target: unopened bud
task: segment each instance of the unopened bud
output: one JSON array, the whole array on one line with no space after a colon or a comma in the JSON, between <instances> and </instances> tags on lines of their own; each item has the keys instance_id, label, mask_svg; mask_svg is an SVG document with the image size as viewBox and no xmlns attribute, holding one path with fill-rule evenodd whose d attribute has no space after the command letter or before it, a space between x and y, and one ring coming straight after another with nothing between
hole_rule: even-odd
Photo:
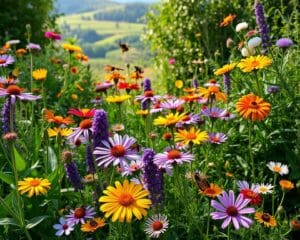
<instances>
[{"instance_id":1,"label":"unopened bud","mask_svg":"<svg viewBox=\"0 0 300 240\"><path fill-rule=\"evenodd\" d=\"M9 141L15 141L17 137L17 134L14 132L11 132L4 134L2 138L4 139L2 140Z\"/></svg>"}]
</instances>

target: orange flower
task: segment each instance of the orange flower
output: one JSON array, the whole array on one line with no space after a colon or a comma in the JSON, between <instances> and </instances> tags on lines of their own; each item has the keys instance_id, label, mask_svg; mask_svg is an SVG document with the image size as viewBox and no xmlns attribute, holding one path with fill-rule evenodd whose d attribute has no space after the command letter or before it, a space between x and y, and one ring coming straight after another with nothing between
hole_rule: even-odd
<instances>
[{"instance_id":1,"label":"orange flower","mask_svg":"<svg viewBox=\"0 0 300 240\"><path fill-rule=\"evenodd\" d=\"M293 189L294 187L294 185L291 181L287 180L280 180L279 183L283 191L289 191Z\"/></svg>"},{"instance_id":2,"label":"orange flower","mask_svg":"<svg viewBox=\"0 0 300 240\"><path fill-rule=\"evenodd\" d=\"M202 191L203 190L199 190L199 193L211 198L214 198L221 194L223 191L222 187L221 189L217 184L210 183L210 186L206 188Z\"/></svg>"},{"instance_id":3,"label":"orange flower","mask_svg":"<svg viewBox=\"0 0 300 240\"><path fill-rule=\"evenodd\" d=\"M46 108L44 116L45 120L51 123L54 123L59 125L64 124L69 125L67 124L72 124L73 122L72 118L70 117L72 116L69 116L65 118L64 118L61 116L55 116L53 112L51 110L47 110Z\"/></svg>"},{"instance_id":4,"label":"orange flower","mask_svg":"<svg viewBox=\"0 0 300 240\"><path fill-rule=\"evenodd\" d=\"M271 106L270 103L264 101L264 99L257 96L251 93L240 98L236 105L236 110L241 114L243 118L247 119L251 119L253 121L259 121L263 120L269 115Z\"/></svg>"},{"instance_id":5,"label":"orange flower","mask_svg":"<svg viewBox=\"0 0 300 240\"><path fill-rule=\"evenodd\" d=\"M78 68L76 66L72 66L70 69L70 72L73 74L77 74L78 72Z\"/></svg>"},{"instance_id":6,"label":"orange flower","mask_svg":"<svg viewBox=\"0 0 300 240\"><path fill-rule=\"evenodd\" d=\"M225 94L221 92L217 86L209 86L208 88L204 88L200 87L199 90L199 95L203 97L203 98L207 100L208 99L211 97L212 97L217 101L226 101L227 98Z\"/></svg>"},{"instance_id":7,"label":"orange flower","mask_svg":"<svg viewBox=\"0 0 300 240\"><path fill-rule=\"evenodd\" d=\"M236 15L229 14L231 15L226 16L220 24L221 28L222 27L229 25L236 17Z\"/></svg>"}]
</instances>

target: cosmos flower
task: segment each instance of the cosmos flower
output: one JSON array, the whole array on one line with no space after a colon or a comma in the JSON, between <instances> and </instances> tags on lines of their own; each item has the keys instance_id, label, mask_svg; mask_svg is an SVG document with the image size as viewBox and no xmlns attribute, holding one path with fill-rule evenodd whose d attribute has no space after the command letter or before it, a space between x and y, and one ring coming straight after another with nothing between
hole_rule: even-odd
<instances>
[{"instance_id":1,"label":"cosmos flower","mask_svg":"<svg viewBox=\"0 0 300 240\"><path fill-rule=\"evenodd\" d=\"M252 184L251 189L248 182L246 181L238 181L237 184L239 188L241 194L243 195L244 199L249 199L251 204L254 205L260 205L262 201L262 198L258 192L257 185L258 184Z\"/></svg>"},{"instance_id":2,"label":"cosmos flower","mask_svg":"<svg viewBox=\"0 0 300 240\"><path fill-rule=\"evenodd\" d=\"M53 228L58 231L54 234L59 237L63 235L67 235L66 236L70 235L70 234L74 229L74 224L68 223L66 222L65 218L61 217L60 216L59 223L57 224L55 224L54 223Z\"/></svg>"},{"instance_id":3,"label":"cosmos flower","mask_svg":"<svg viewBox=\"0 0 300 240\"><path fill-rule=\"evenodd\" d=\"M146 209L150 209L151 202L148 198L149 192L143 188L143 186L139 184L136 184L127 180L125 180L122 185L119 181L114 182L116 187L110 186L102 192L106 195L99 198L99 202L104 204L100 205L100 210L105 213L105 218L109 218L112 214L112 222L118 221L123 222L126 220L127 223L131 223L133 215L139 220L144 216L146 216L147 212Z\"/></svg>"},{"instance_id":4,"label":"cosmos flower","mask_svg":"<svg viewBox=\"0 0 300 240\"><path fill-rule=\"evenodd\" d=\"M263 120L269 115L271 106L270 103L264 101L264 99L251 93L240 98L236 105L236 109L244 119L250 119L253 121L259 121Z\"/></svg>"},{"instance_id":5,"label":"cosmos flower","mask_svg":"<svg viewBox=\"0 0 300 240\"><path fill-rule=\"evenodd\" d=\"M197 114L192 113L185 115L182 119L182 120L178 122L177 122L175 126L178 128L178 127L182 127L187 125L198 124L203 123L203 121L200 116L200 114Z\"/></svg>"},{"instance_id":6,"label":"cosmos flower","mask_svg":"<svg viewBox=\"0 0 300 240\"><path fill-rule=\"evenodd\" d=\"M87 219L93 219L94 215L96 214L93 208L94 207L89 206L85 207L86 206L82 206L78 208L73 209L75 210L70 210L70 214L66 215L66 222L69 224L74 224L74 225L79 223L83 224L85 223Z\"/></svg>"},{"instance_id":7,"label":"cosmos flower","mask_svg":"<svg viewBox=\"0 0 300 240\"><path fill-rule=\"evenodd\" d=\"M47 70L45 69L37 69L36 71L35 69L32 73L32 77L36 80L41 81L46 79L47 75Z\"/></svg>"},{"instance_id":8,"label":"cosmos flower","mask_svg":"<svg viewBox=\"0 0 300 240\"><path fill-rule=\"evenodd\" d=\"M208 141L211 143L215 144L219 144L223 143L227 140L227 136L223 133L219 133L220 132L216 133L209 133L209 137Z\"/></svg>"},{"instance_id":9,"label":"cosmos flower","mask_svg":"<svg viewBox=\"0 0 300 240\"><path fill-rule=\"evenodd\" d=\"M192 126L189 130L183 129L184 130L179 129L178 132L175 133L175 141L178 142L179 142L185 145L194 144L198 145L203 143L207 141L208 139L208 135L206 131L197 130L193 127Z\"/></svg>"},{"instance_id":10,"label":"cosmos flower","mask_svg":"<svg viewBox=\"0 0 300 240\"><path fill-rule=\"evenodd\" d=\"M201 110L202 114L205 116L215 119L224 117L224 116L226 112L226 110L222 109L220 109L216 107L208 108L210 107L203 106Z\"/></svg>"},{"instance_id":11,"label":"cosmos flower","mask_svg":"<svg viewBox=\"0 0 300 240\"><path fill-rule=\"evenodd\" d=\"M102 218L98 218L98 217L87 221L87 222L81 225L81 231L84 232L94 232L98 229L104 227L106 224L104 219Z\"/></svg>"},{"instance_id":12,"label":"cosmos flower","mask_svg":"<svg viewBox=\"0 0 300 240\"><path fill-rule=\"evenodd\" d=\"M39 195L45 195L48 191L50 188L51 184L48 179L38 178L27 177L22 181L18 181L18 190L20 193L21 194L27 193L28 191L28 197L30 197L30 198L34 195L38 196Z\"/></svg>"},{"instance_id":13,"label":"cosmos flower","mask_svg":"<svg viewBox=\"0 0 300 240\"><path fill-rule=\"evenodd\" d=\"M242 59L239 64L238 62L237 68L238 67L244 72L250 72L256 70L262 69L267 67L272 64L272 60L269 57L265 56L259 55L257 56L251 56L245 59Z\"/></svg>"},{"instance_id":14,"label":"cosmos flower","mask_svg":"<svg viewBox=\"0 0 300 240\"><path fill-rule=\"evenodd\" d=\"M154 119L154 125L162 125L166 127L172 127L176 125L176 123L180 122L184 117L186 115L185 113L179 114L178 112L174 113L176 114L170 113L164 117L160 116L158 118Z\"/></svg>"},{"instance_id":15,"label":"cosmos flower","mask_svg":"<svg viewBox=\"0 0 300 240\"><path fill-rule=\"evenodd\" d=\"M33 93L23 93L23 89L16 85L10 85L5 89L0 89L0 97L6 96L10 96L11 100L11 103L14 104L17 98L21 100L22 101L34 101L42 98L40 97L42 96L35 96L31 94Z\"/></svg>"},{"instance_id":16,"label":"cosmos flower","mask_svg":"<svg viewBox=\"0 0 300 240\"><path fill-rule=\"evenodd\" d=\"M125 169L125 165L128 165L127 160L136 160L140 159L140 156L136 155L137 151L131 147L136 143L136 141L133 137L129 137L128 135L123 136L116 134L114 134L113 138L109 138L108 141L102 141L104 147L96 147L94 152L93 153L97 156L96 159L98 166L104 166L106 169L111 163L115 166L119 164L120 164L121 169L123 170Z\"/></svg>"},{"instance_id":17,"label":"cosmos flower","mask_svg":"<svg viewBox=\"0 0 300 240\"><path fill-rule=\"evenodd\" d=\"M46 109L45 108L44 115L44 119L50 123L54 123L58 125L63 125L61 124L68 125L74 123L71 117L70 116L65 118L59 115L54 115L54 112L50 110Z\"/></svg>"},{"instance_id":18,"label":"cosmos flower","mask_svg":"<svg viewBox=\"0 0 300 240\"><path fill-rule=\"evenodd\" d=\"M109 81L107 81L100 83L96 83L95 86L96 87L95 91L98 92L106 92L107 90L108 89L114 86L114 84L113 83Z\"/></svg>"},{"instance_id":19,"label":"cosmos flower","mask_svg":"<svg viewBox=\"0 0 300 240\"><path fill-rule=\"evenodd\" d=\"M271 215L267 213L260 212L256 212L254 216L254 217L257 221L258 222L262 224L266 227L270 227L272 228L277 226L277 223L275 218Z\"/></svg>"},{"instance_id":20,"label":"cosmos flower","mask_svg":"<svg viewBox=\"0 0 300 240\"><path fill-rule=\"evenodd\" d=\"M256 212L254 208L246 208L245 209L246 205L251 201L247 199L244 199L242 194L239 194L237 198L235 199L234 191L230 190L228 195L228 193L227 192L223 192L223 194L217 197L219 201L212 200L210 205L218 211L214 212L210 214L213 220L220 220L224 219L224 221L221 226L223 230L225 228L232 222L233 224L235 229L239 229L240 225L248 229L253 222L250 218L243 216L244 214L248 214Z\"/></svg>"},{"instance_id":21,"label":"cosmos flower","mask_svg":"<svg viewBox=\"0 0 300 240\"><path fill-rule=\"evenodd\" d=\"M221 118L221 119L226 121L231 119L235 118L235 115L227 111L226 111L222 117Z\"/></svg>"},{"instance_id":22,"label":"cosmos flower","mask_svg":"<svg viewBox=\"0 0 300 240\"><path fill-rule=\"evenodd\" d=\"M88 141L90 137L90 135L93 131L92 124L93 124L93 120L89 119L85 119L83 120L82 120L77 128L71 128L73 129L73 133L72 133L66 138L74 140L72 141L75 142L81 137L83 137Z\"/></svg>"},{"instance_id":23,"label":"cosmos flower","mask_svg":"<svg viewBox=\"0 0 300 240\"><path fill-rule=\"evenodd\" d=\"M0 77L0 84L3 84L8 86L9 85L14 85L20 82L19 81L19 80L13 77Z\"/></svg>"},{"instance_id":24,"label":"cosmos flower","mask_svg":"<svg viewBox=\"0 0 300 240\"><path fill-rule=\"evenodd\" d=\"M14 63L15 61L15 60L12 56L8 55L0 55L0 67L5 67L9 65Z\"/></svg>"},{"instance_id":25,"label":"cosmos flower","mask_svg":"<svg viewBox=\"0 0 300 240\"><path fill-rule=\"evenodd\" d=\"M143 167L143 163L141 159L137 159L139 160L132 160L129 164L125 165L123 170L121 170L122 172L122 176L126 176L134 174L138 171L142 169Z\"/></svg>"},{"instance_id":26,"label":"cosmos flower","mask_svg":"<svg viewBox=\"0 0 300 240\"><path fill-rule=\"evenodd\" d=\"M144 231L147 233L150 238L159 238L161 234L165 232L167 230L169 223L169 222L166 216L164 215L158 214L151 217L150 217L146 220L145 227Z\"/></svg>"},{"instance_id":27,"label":"cosmos flower","mask_svg":"<svg viewBox=\"0 0 300 240\"><path fill-rule=\"evenodd\" d=\"M235 15L229 14L231 15L226 16L220 24L221 27L224 27L228 25L232 22L233 22L233 21L236 17L236 15Z\"/></svg>"},{"instance_id":28,"label":"cosmos flower","mask_svg":"<svg viewBox=\"0 0 300 240\"><path fill-rule=\"evenodd\" d=\"M267 164L267 166L268 168L275 173L277 173L281 175L287 175L289 172L288 166L283 164L279 162L274 162L272 161Z\"/></svg>"},{"instance_id":29,"label":"cosmos flower","mask_svg":"<svg viewBox=\"0 0 300 240\"><path fill-rule=\"evenodd\" d=\"M142 104L147 101L153 102L152 103L157 101L160 97L161 96L155 95L154 94L152 90L147 90L149 91L145 91L143 95L140 95L136 96L135 100L138 101L142 102L140 103Z\"/></svg>"},{"instance_id":30,"label":"cosmos flower","mask_svg":"<svg viewBox=\"0 0 300 240\"><path fill-rule=\"evenodd\" d=\"M38 51L42 50L41 49L41 48L39 44L31 43L30 43L26 45L26 49Z\"/></svg>"}]
</instances>

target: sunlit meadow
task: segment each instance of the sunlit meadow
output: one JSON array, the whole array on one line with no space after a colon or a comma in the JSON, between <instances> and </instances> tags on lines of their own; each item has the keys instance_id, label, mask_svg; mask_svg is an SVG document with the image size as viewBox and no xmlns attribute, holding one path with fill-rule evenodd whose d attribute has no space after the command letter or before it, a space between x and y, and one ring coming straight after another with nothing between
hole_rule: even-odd
<instances>
[{"instance_id":1,"label":"sunlit meadow","mask_svg":"<svg viewBox=\"0 0 300 240\"><path fill-rule=\"evenodd\" d=\"M299 48L295 40L284 36L278 39L273 39L265 18L263 5L257 1L252 15L256 18L256 25L248 24L247 20L233 14L216 20L222 29L233 28L235 33L227 42L227 47L232 50L229 60L223 66L208 57L201 60L191 59L195 73L192 79L172 79L174 69L179 67L176 58L165 59L169 77L165 79L157 74L157 79L149 79L144 70L133 62L126 62L121 66L113 66L108 62L103 69L104 79L92 74L88 64L89 59L75 42L67 42L62 34L49 30L44 33L49 43L42 47L31 38L22 49L20 41L12 39L5 43L0 50L1 143L0 180L0 239L216 239L299 239L300 222L299 113ZM130 55L130 47L120 43L120 55ZM28 37L32 29L28 26Z\"/></svg>"}]
</instances>

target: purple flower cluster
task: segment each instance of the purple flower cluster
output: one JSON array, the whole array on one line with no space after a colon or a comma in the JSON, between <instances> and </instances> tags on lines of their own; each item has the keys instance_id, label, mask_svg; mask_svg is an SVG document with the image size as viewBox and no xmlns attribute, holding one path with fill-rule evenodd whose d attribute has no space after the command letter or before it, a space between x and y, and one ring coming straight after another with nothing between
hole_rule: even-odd
<instances>
[{"instance_id":1,"label":"purple flower cluster","mask_svg":"<svg viewBox=\"0 0 300 240\"><path fill-rule=\"evenodd\" d=\"M86 169L87 173L95 173L95 166L93 158L93 156L91 148L89 144L87 144L86 147Z\"/></svg>"},{"instance_id":2,"label":"purple flower cluster","mask_svg":"<svg viewBox=\"0 0 300 240\"><path fill-rule=\"evenodd\" d=\"M255 7L255 11L256 21L262 41L262 50L264 55L267 51L267 49L270 45L269 30L268 25L265 18L264 9L262 4L258 2L256 2Z\"/></svg>"},{"instance_id":3,"label":"purple flower cluster","mask_svg":"<svg viewBox=\"0 0 300 240\"><path fill-rule=\"evenodd\" d=\"M269 87L268 85L267 92L271 94L273 93L276 93L280 91L280 87L275 85L270 85Z\"/></svg>"},{"instance_id":4,"label":"purple flower cluster","mask_svg":"<svg viewBox=\"0 0 300 240\"><path fill-rule=\"evenodd\" d=\"M144 80L144 92L148 91L152 91L151 84L151 80L147 78L147 79ZM150 99L146 99L146 101L141 101L141 106L142 110L145 110L149 108L150 106Z\"/></svg>"},{"instance_id":5,"label":"purple flower cluster","mask_svg":"<svg viewBox=\"0 0 300 240\"><path fill-rule=\"evenodd\" d=\"M65 162L64 167L65 165L65 170L67 174L67 176L72 186L74 187L74 191L76 192L83 189L83 186L81 182L81 177L78 171L78 169L76 164L72 159L71 161Z\"/></svg>"},{"instance_id":6,"label":"purple flower cluster","mask_svg":"<svg viewBox=\"0 0 300 240\"><path fill-rule=\"evenodd\" d=\"M10 126L10 115L11 111L15 111L14 110L14 108L11 108L11 102L10 98L7 98L4 104L2 111L2 134L5 134L11 131ZM12 122L13 124L13 131L16 132L16 127L15 112L13 112L12 116L13 118Z\"/></svg>"},{"instance_id":7,"label":"purple flower cluster","mask_svg":"<svg viewBox=\"0 0 300 240\"><path fill-rule=\"evenodd\" d=\"M142 159L142 160L144 164L143 174L144 172L143 178L145 185L147 189L150 193L150 198L154 207L156 204L156 206L161 204L163 200L163 174L154 163L153 161L155 154L155 152L151 149L145 149Z\"/></svg>"},{"instance_id":8,"label":"purple flower cluster","mask_svg":"<svg viewBox=\"0 0 300 240\"><path fill-rule=\"evenodd\" d=\"M109 135L108 128L109 130L109 124L107 118L107 114L104 110L100 109L101 110L96 110L94 116L92 128L93 128L93 143L94 149L97 147L104 147L102 141L108 141Z\"/></svg>"},{"instance_id":9,"label":"purple flower cluster","mask_svg":"<svg viewBox=\"0 0 300 240\"><path fill-rule=\"evenodd\" d=\"M229 96L231 88L231 78L229 73L225 73L227 74L223 74L223 81L225 93Z\"/></svg>"},{"instance_id":10,"label":"purple flower cluster","mask_svg":"<svg viewBox=\"0 0 300 240\"><path fill-rule=\"evenodd\" d=\"M279 38L281 39L277 40L276 45L277 47L282 48L287 48L293 45L294 44L292 40L288 38Z\"/></svg>"}]
</instances>

